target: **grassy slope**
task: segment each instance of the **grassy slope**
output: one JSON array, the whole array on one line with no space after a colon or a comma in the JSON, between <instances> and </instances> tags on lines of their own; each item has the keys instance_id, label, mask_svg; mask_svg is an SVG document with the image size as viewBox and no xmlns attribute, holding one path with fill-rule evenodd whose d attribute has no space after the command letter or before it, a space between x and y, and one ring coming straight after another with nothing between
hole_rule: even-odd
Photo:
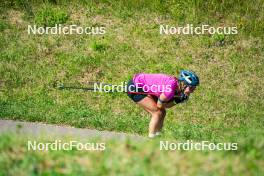
<instances>
[{"instance_id":1,"label":"grassy slope","mask_svg":"<svg viewBox=\"0 0 264 176\"><path fill-rule=\"evenodd\" d=\"M168 111L164 132L166 137L178 139L208 140L217 142L230 141L240 142L240 151L251 153L255 160L263 160L259 153L263 146L259 141L263 141L263 91L262 87L263 67L263 20L264 9L263 4L261 0L254 2L246 2L230 1L225 3L201 1L192 2L184 1L165 3L146 1L120 1L113 3L106 1L99 3L88 3L82 2L69 4L62 2L45 5L41 3L30 3L31 8L18 1L1 3L0 40L0 110L0 118L17 119L31 121L40 121L59 124L69 124L73 126L146 134L148 122L147 114L136 106L123 94L90 93L62 91L54 90L51 85L54 81L59 80L65 82L84 82L94 80L115 83L128 80L134 73L143 72L177 74L181 68L188 68L196 71L201 76L201 85L188 103L176 107ZM106 35L102 36L27 35L26 29L28 24L41 23L41 12L46 12L46 9L56 9L56 11L68 14L68 19L57 19L69 24L104 26L108 29ZM239 34L234 36L199 36L159 36L159 24L169 24L174 26L190 23L196 25L203 24L233 26L238 26ZM224 45L220 44L223 39Z\"/></svg>"},{"instance_id":2,"label":"grassy slope","mask_svg":"<svg viewBox=\"0 0 264 176\"><path fill-rule=\"evenodd\" d=\"M227 151L226 152L218 151L159 151L159 141L148 141L137 143L130 141L120 142L113 140L105 141L106 151L80 151L76 150L66 151L27 151L27 141L28 137L9 135L5 134L0 136L0 175L59 175L63 174L86 175L144 175L232 175L257 175L263 173L263 168L259 167L264 163L254 159L253 155L248 153ZM31 138L31 141L35 140L38 142L54 142L55 139L42 138L34 139ZM82 140L82 143L101 143L101 139L94 139L88 141ZM68 138L64 139L62 143L77 139Z\"/></svg>"}]
</instances>

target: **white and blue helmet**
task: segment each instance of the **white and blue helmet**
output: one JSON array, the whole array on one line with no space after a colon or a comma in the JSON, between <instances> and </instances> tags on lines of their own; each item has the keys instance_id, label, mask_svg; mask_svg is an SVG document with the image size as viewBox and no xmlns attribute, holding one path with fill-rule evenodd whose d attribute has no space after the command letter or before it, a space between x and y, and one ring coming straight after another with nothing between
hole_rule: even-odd
<instances>
[{"instance_id":1,"label":"white and blue helmet","mask_svg":"<svg viewBox=\"0 0 264 176\"><path fill-rule=\"evenodd\" d=\"M199 84L199 78L194 72L186 70L181 70L180 73L180 75L178 79L181 81L182 81L188 86L198 86Z\"/></svg>"}]
</instances>

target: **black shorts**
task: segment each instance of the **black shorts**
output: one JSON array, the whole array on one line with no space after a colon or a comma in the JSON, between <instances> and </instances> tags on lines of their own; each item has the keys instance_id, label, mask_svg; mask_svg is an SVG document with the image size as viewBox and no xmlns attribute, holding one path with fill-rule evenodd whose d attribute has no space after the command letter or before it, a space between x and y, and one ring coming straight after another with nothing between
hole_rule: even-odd
<instances>
[{"instance_id":1,"label":"black shorts","mask_svg":"<svg viewBox=\"0 0 264 176\"><path fill-rule=\"evenodd\" d=\"M129 96L134 102L138 102L142 100L143 99L148 96L143 90L142 88L137 88L137 89L136 91L136 86L133 82L132 80L129 80L127 84L127 87L129 87L130 85L130 89L131 90L127 89L128 93L127 91L128 98ZM129 91L134 92L136 93L129 93ZM146 94L140 94L141 92L144 93ZM132 84L134 86L131 86Z\"/></svg>"}]
</instances>

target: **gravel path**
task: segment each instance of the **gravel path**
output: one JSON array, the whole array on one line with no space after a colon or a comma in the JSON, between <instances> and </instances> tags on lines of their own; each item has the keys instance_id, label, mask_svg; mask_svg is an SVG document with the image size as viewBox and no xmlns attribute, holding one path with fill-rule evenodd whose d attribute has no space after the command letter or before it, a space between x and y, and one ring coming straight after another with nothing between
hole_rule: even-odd
<instances>
[{"instance_id":1,"label":"gravel path","mask_svg":"<svg viewBox=\"0 0 264 176\"><path fill-rule=\"evenodd\" d=\"M112 139L125 140L129 138L129 139L136 140L141 140L146 139L143 137L138 135L134 135L123 133L116 132L102 131L88 129L69 127L71 126L62 126L46 124L42 123L30 122L25 122L9 120L0 120L0 133L8 132L12 132L28 136L42 137L40 136L49 137L71 137L83 139L95 138L98 137L104 139Z\"/></svg>"}]
</instances>

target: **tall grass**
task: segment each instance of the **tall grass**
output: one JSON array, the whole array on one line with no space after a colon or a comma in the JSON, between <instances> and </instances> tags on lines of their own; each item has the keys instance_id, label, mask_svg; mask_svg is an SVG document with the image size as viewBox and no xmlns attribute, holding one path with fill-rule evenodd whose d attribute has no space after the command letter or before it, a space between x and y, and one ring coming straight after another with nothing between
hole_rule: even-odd
<instances>
[{"instance_id":1,"label":"tall grass","mask_svg":"<svg viewBox=\"0 0 264 176\"><path fill-rule=\"evenodd\" d=\"M127 140L122 142L114 140L109 140L105 141L106 151L79 151L75 149L68 151L59 150L57 151L35 151L27 149L28 138L20 134L2 134L0 137L0 175L61 175L67 174L90 175L194 175L198 174L205 175L261 175L263 172L260 159L264 157L260 154L257 158L251 145L239 152L229 151L165 151L167 150L160 151L159 141L143 141L139 143ZM71 138L59 139L64 143L73 140L83 143L102 143L102 139L79 140ZM53 142L56 140L49 137L44 138L31 138L31 142L35 141L38 143Z\"/></svg>"}]
</instances>

